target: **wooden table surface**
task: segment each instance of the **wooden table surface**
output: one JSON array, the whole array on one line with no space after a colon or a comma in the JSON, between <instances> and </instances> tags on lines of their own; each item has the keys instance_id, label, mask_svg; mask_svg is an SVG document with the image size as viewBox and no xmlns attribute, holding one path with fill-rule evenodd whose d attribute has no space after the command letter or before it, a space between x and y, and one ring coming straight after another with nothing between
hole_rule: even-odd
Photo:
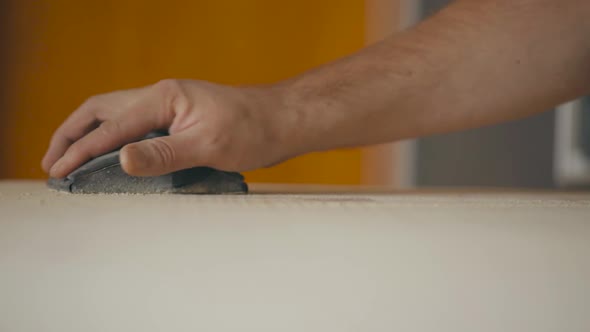
<instances>
[{"instance_id":1,"label":"wooden table surface","mask_svg":"<svg viewBox=\"0 0 590 332\"><path fill-rule=\"evenodd\" d=\"M393 192L371 188L253 186L254 195L236 196L132 195L73 195L48 191L42 182L0 181L0 331L14 332L125 331L340 331L516 331L590 331L590 192L576 193L462 190L454 191Z\"/></svg>"}]
</instances>

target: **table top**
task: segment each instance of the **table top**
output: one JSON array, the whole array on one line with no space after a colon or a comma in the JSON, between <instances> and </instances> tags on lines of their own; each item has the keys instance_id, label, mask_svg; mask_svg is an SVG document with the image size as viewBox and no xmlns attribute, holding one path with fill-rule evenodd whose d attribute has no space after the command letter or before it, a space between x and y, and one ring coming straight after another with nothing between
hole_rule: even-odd
<instances>
[{"instance_id":1,"label":"table top","mask_svg":"<svg viewBox=\"0 0 590 332\"><path fill-rule=\"evenodd\" d=\"M414 216L419 218L443 220L448 217L453 219L467 217L474 212L484 213L487 218L510 218L524 214L541 217L549 213L571 220L583 220L590 212L590 192L522 191L511 189L427 189L408 191L398 191L384 187L302 185L252 184L249 195L232 195L110 194L86 195L63 193L48 189L43 181L12 181L2 180L0 184L0 207L4 213L4 217L48 218L53 216L66 219L89 218L97 219L106 218L150 218L173 215L178 219L194 220L201 216L213 213L221 216L239 214L246 220L251 212L256 214L261 211L270 212L290 211L294 219L306 216L310 208L323 216L337 219L343 217L348 219L351 213L360 213L366 219L380 219L384 216L400 220L405 216Z\"/></svg>"},{"instance_id":2,"label":"table top","mask_svg":"<svg viewBox=\"0 0 590 332\"><path fill-rule=\"evenodd\" d=\"M48 191L41 181L0 181L0 331L22 332L27 331L339 331L581 331L590 329L590 192L538 192L491 190L444 190L393 192L387 189L346 187L253 186L253 194L232 196L138 195L75 195Z\"/></svg>"}]
</instances>

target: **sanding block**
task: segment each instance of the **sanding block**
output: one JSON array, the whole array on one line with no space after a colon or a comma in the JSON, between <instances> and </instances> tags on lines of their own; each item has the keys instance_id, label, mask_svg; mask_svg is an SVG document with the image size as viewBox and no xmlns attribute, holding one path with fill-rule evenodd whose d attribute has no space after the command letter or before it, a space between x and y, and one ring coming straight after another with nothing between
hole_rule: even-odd
<instances>
[{"instance_id":1,"label":"sanding block","mask_svg":"<svg viewBox=\"0 0 590 332\"><path fill-rule=\"evenodd\" d=\"M124 193L141 194L164 193L193 194L242 194L247 193L248 187L241 174L233 172L226 172L206 167L196 167L154 177L141 177L131 176L124 172L121 166L119 156L120 149L92 159L62 179L50 178L48 182L48 187L56 190L74 193L90 194L99 193ZM144 140L163 135L158 133L152 133L144 138Z\"/></svg>"}]
</instances>

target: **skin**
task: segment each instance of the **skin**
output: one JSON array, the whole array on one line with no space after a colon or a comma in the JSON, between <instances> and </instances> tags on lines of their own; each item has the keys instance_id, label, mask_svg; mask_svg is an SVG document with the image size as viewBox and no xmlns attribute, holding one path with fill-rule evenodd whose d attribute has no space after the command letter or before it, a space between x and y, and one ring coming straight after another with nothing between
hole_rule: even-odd
<instances>
[{"instance_id":1,"label":"skin","mask_svg":"<svg viewBox=\"0 0 590 332\"><path fill-rule=\"evenodd\" d=\"M477 127L529 116L590 92L590 0L458 0L431 18L409 30L392 36L355 54L286 81L263 87L233 87L192 80L165 80L147 87L91 97L56 130L41 166L54 177L63 177L89 159L122 146L121 161L123 169L131 175L152 176L194 166L208 166L229 171L244 171L269 166L301 154L316 151L389 142L402 139ZM131 143L154 129L169 130L170 136Z\"/></svg>"}]
</instances>

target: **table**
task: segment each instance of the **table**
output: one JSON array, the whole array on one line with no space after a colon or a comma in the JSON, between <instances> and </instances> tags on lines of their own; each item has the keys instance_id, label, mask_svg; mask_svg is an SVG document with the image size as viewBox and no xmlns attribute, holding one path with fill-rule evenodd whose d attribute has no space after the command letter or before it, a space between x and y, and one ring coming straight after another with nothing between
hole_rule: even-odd
<instances>
[{"instance_id":1,"label":"table","mask_svg":"<svg viewBox=\"0 0 590 332\"><path fill-rule=\"evenodd\" d=\"M534 192L495 190L439 190L396 192L372 188L307 187L253 186L253 194L242 196L121 195L75 195L48 191L41 181L0 181L0 331L20 332L163 331L336 331L471 331L541 331L590 331L590 192Z\"/></svg>"}]
</instances>

